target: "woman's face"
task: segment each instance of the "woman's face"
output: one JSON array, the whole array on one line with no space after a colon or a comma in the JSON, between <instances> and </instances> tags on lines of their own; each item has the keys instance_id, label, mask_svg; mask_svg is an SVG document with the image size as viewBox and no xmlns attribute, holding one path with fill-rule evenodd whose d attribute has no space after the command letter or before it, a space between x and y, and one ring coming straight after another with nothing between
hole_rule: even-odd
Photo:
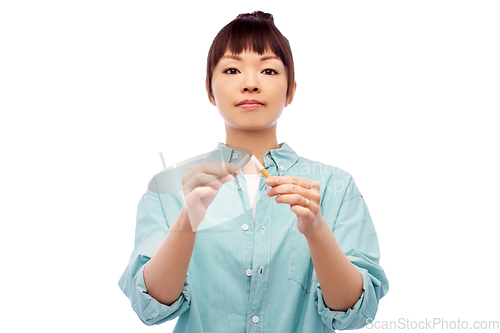
<instances>
[{"instance_id":1,"label":"woman's face","mask_svg":"<svg viewBox=\"0 0 500 333\"><path fill-rule=\"evenodd\" d=\"M265 53L261 55L254 52L243 52L237 55L226 52L214 69L212 81L213 98L210 98L211 103L216 106L228 126L243 130L259 130L267 128L275 124L282 112L284 107L291 103L293 96L287 99L287 76L284 64L274 53Z\"/></svg>"}]
</instances>

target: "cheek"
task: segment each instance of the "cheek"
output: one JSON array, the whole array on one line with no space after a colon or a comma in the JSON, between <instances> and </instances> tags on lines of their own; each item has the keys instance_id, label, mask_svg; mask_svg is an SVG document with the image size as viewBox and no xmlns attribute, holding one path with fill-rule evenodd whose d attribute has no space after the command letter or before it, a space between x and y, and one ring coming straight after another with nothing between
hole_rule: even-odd
<instances>
[{"instance_id":1,"label":"cheek","mask_svg":"<svg viewBox=\"0 0 500 333\"><path fill-rule=\"evenodd\" d=\"M221 79L217 79L219 80L214 80L212 84L212 90L214 94L214 97L217 98L221 99L221 101L228 98L231 94L231 87L235 84L232 82L227 82Z\"/></svg>"},{"instance_id":2,"label":"cheek","mask_svg":"<svg viewBox=\"0 0 500 333\"><path fill-rule=\"evenodd\" d=\"M287 88L287 84L288 84L286 80L282 79L275 81L272 85L276 91L276 92L281 91L279 92L284 92L286 93Z\"/></svg>"},{"instance_id":3,"label":"cheek","mask_svg":"<svg viewBox=\"0 0 500 333\"><path fill-rule=\"evenodd\" d=\"M273 89L273 95L276 96L275 101L281 105L284 105L286 101L287 84L279 83L280 84L276 84L272 85Z\"/></svg>"},{"instance_id":4,"label":"cheek","mask_svg":"<svg viewBox=\"0 0 500 333\"><path fill-rule=\"evenodd\" d=\"M225 99L225 94L223 89L221 89L221 86L213 85L212 88L213 95L216 102L218 104L224 103Z\"/></svg>"}]
</instances>

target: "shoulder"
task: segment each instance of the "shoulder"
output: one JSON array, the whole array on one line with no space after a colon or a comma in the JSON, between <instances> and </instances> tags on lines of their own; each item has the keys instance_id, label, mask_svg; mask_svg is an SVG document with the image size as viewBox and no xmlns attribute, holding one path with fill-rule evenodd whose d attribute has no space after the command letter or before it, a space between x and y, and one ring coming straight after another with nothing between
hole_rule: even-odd
<instances>
[{"instance_id":1,"label":"shoulder","mask_svg":"<svg viewBox=\"0 0 500 333\"><path fill-rule=\"evenodd\" d=\"M352 175L343 169L338 167L309 159L299 156L295 165L291 173L298 173L306 177L316 178L330 180L346 180L348 181L352 179Z\"/></svg>"}]
</instances>

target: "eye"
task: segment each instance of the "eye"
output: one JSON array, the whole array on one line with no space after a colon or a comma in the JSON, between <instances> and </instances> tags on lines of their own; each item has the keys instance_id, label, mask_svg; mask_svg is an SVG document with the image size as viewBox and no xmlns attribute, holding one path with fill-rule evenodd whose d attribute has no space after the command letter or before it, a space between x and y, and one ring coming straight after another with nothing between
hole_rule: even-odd
<instances>
[{"instance_id":1,"label":"eye","mask_svg":"<svg viewBox=\"0 0 500 333\"><path fill-rule=\"evenodd\" d=\"M266 69L261 72L267 75L274 75L278 74L278 72L272 69Z\"/></svg>"},{"instance_id":2,"label":"eye","mask_svg":"<svg viewBox=\"0 0 500 333\"><path fill-rule=\"evenodd\" d=\"M230 74L237 74L239 71L235 68L230 68L226 69L223 73Z\"/></svg>"}]
</instances>

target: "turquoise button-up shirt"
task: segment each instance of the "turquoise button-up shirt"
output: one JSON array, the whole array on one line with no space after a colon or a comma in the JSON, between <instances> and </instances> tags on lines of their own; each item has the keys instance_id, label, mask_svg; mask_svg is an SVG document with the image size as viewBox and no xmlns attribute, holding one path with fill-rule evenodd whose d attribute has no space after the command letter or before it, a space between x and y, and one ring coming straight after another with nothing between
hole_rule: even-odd
<instances>
[{"instance_id":1,"label":"turquoise button-up shirt","mask_svg":"<svg viewBox=\"0 0 500 333\"><path fill-rule=\"evenodd\" d=\"M174 332L206 333L281 332L314 333L361 328L367 324L367 319L375 317L379 301L388 291L388 280L379 263L379 248L376 232L366 204L351 175L341 169L300 157L285 142L279 148L268 151L264 158L264 166L271 176L293 176L315 180L321 185L321 212L345 254L361 273L363 280L363 293L355 305L346 312L331 310L325 305L306 239L296 228L297 217L286 204L279 204L266 195L265 177L261 176L256 206L255 227L251 209L241 209L249 207L245 176L240 173L235 179L225 184L231 190L219 192L217 199L227 203L227 209L240 209L228 215L226 221L198 231L182 294L171 306L161 304L147 293L143 277L144 266L160 246L181 209L183 201L181 193L162 194L147 190L138 204L135 246L128 265L119 281L120 288L130 300L132 307L142 321L148 325L160 324L179 316ZM242 156L220 142L216 151L201 162L219 161L223 159L227 163L238 163Z\"/></svg>"}]
</instances>

